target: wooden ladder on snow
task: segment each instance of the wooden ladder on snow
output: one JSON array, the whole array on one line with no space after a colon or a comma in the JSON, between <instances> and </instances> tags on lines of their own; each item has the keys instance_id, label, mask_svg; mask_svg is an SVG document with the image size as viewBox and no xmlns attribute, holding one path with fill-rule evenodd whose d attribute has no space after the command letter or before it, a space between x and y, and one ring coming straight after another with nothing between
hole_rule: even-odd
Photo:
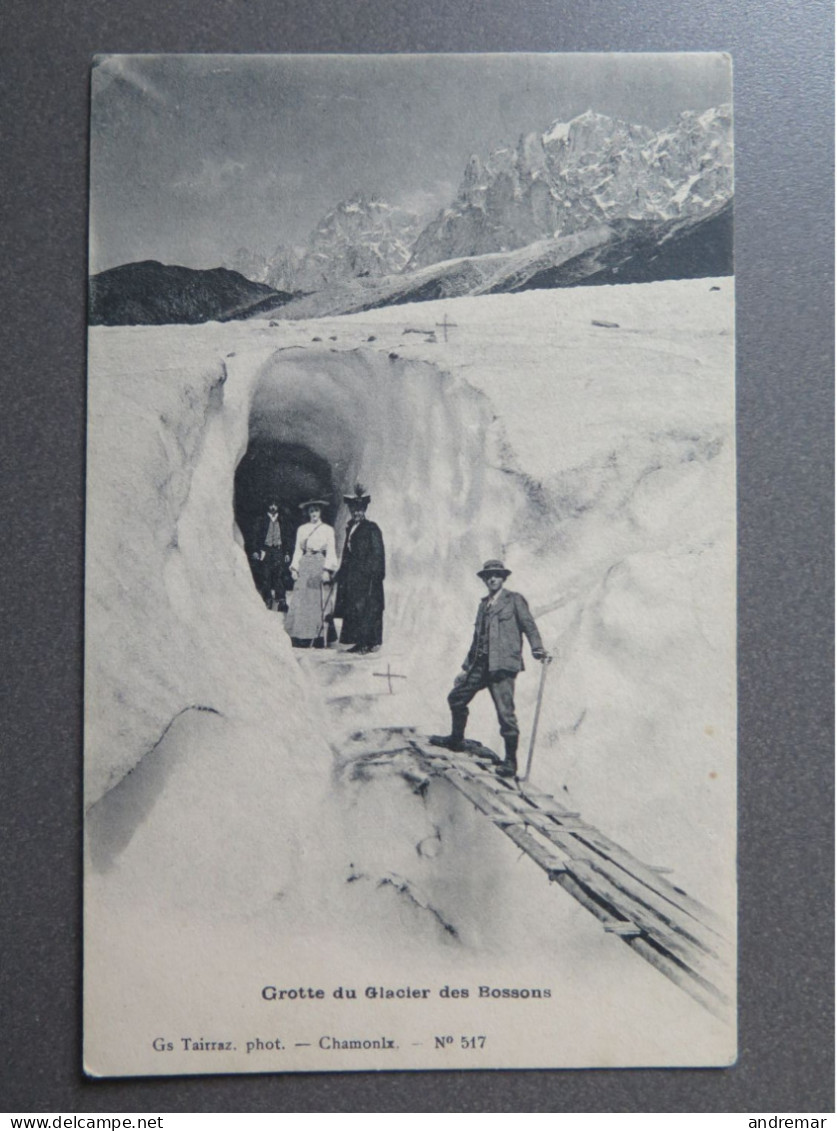
<instances>
[{"instance_id":1,"label":"wooden ladder on snow","mask_svg":"<svg viewBox=\"0 0 837 1131\"><path fill-rule=\"evenodd\" d=\"M424 773L448 781L546 873L548 881L556 883L597 918L605 928L716 1016L728 1021L731 1003L722 986L729 983L731 962L730 948L720 917L664 877L667 870L645 864L557 800L532 785L498 778L492 770L498 760L493 752L475 742L466 742L462 754L430 745L428 739L411 728L390 728L353 735L353 747L366 763L380 764L392 755L411 752Z\"/></svg>"}]
</instances>

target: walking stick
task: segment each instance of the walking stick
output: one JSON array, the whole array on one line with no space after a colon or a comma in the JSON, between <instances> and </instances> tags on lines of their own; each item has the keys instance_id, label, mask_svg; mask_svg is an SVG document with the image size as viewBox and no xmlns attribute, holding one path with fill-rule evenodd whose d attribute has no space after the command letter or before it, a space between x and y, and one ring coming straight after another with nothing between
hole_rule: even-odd
<instances>
[{"instance_id":1,"label":"walking stick","mask_svg":"<svg viewBox=\"0 0 837 1131\"><path fill-rule=\"evenodd\" d=\"M533 722L527 761L526 769L520 780L524 781L528 780L532 764L538 725L543 695L547 669L552 660L551 656L547 654L542 663L542 667L538 694Z\"/></svg>"},{"instance_id":2,"label":"walking stick","mask_svg":"<svg viewBox=\"0 0 837 1131\"><path fill-rule=\"evenodd\" d=\"M334 594L334 588L333 584L329 585L329 591L328 595L324 600L323 592L326 586L321 582L320 586L321 598L321 622L317 633L317 637L323 636L323 648L327 647L328 643L327 637L328 633L326 625L326 619L328 610L328 606Z\"/></svg>"}]
</instances>

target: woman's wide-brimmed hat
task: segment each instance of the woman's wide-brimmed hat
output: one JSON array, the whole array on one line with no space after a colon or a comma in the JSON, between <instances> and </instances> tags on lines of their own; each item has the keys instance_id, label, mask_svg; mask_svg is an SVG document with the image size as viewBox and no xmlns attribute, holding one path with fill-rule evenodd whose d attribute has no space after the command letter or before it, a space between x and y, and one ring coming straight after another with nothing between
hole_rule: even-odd
<instances>
[{"instance_id":1,"label":"woman's wide-brimmed hat","mask_svg":"<svg viewBox=\"0 0 837 1131\"><path fill-rule=\"evenodd\" d=\"M492 559L485 562L482 570L477 572L477 576L484 578L490 575L499 575L504 577L508 577L512 571L506 568L501 560Z\"/></svg>"},{"instance_id":2,"label":"woman's wide-brimmed hat","mask_svg":"<svg viewBox=\"0 0 837 1131\"><path fill-rule=\"evenodd\" d=\"M304 510L311 506L327 507L331 504L326 500L317 498L318 499L310 499L298 504L299 510Z\"/></svg>"},{"instance_id":3,"label":"woman's wide-brimmed hat","mask_svg":"<svg viewBox=\"0 0 837 1131\"><path fill-rule=\"evenodd\" d=\"M350 506L367 506L371 500L371 496L364 493L365 489L362 484L358 483L355 488L354 494L350 495L344 495L342 500Z\"/></svg>"}]
</instances>

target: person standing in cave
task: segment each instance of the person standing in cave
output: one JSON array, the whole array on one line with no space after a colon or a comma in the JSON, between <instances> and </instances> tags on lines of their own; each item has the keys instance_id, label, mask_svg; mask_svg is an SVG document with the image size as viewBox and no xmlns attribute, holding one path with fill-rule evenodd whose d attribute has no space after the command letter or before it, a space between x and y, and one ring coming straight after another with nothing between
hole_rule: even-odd
<instances>
[{"instance_id":1,"label":"person standing in cave","mask_svg":"<svg viewBox=\"0 0 837 1131\"><path fill-rule=\"evenodd\" d=\"M477 574L484 582L488 591L479 604L471 647L448 698L452 721L450 736L431 736L430 743L455 751L463 750L469 703L479 691L487 688L493 700L505 746L505 761L496 769L499 777L517 776L517 752L519 732L514 703L514 685L517 674L523 670L522 637L526 635L535 659L541 662L550 661L524 596L503 588L510 571L498 560L488 560Z\"/></svg>"},{"instance_id":2,"label":"person standing in cave","mask_svg":"<svg viewBox=\"0 0 837 1131\"><path fill-rule=\"evenodd\" d=\"M283 542L279 519L279 511L277 501L270 501L265 514L260 516L256 521L253 528L250 553L253 564L254 579L267 607L272 610L274 600L279 612L287 611L286 597L288 556L283 552Z\"/></svg>"},{"instance_id":3,"label":"person standing in cave","mask_svg":"<svg viewBox=\"0 0 837 1131\"><path fill-rule=\"evenodd\" d=\"M332 598L332 580L338 565L333 527L322 521L322 510L329 505L324 499L310 499L298 505L306 513L309 520L298 528L290 572L294 583L285 620L285 630L291 638L294 647L323 647L337 639L331 610Z\"/></svg>"},{"instance_id":4,"label":"person standing in cave","mask_svg":"<svg viewBox=\"0 0 837 1131\"><path fill-rule=\"evenodd\" d=\"M336 579L338 584L335 616L342 619L340 643L352 645L348 653L366 654L381 646L382 639L384 603L385 551L382 534L378 525L366 518L366 511L372 497L364 492L363 485L357 484L353 495L344 495L344 500L349 507L351 515L346 531L341 563Z\"/></svg>"}]
</instances>

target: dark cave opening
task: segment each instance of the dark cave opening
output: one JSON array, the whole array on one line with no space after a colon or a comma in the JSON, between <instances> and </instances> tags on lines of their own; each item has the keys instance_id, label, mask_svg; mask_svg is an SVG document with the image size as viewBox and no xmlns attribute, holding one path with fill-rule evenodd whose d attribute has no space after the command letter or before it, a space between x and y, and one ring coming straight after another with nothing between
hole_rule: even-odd
<instances>
[{"instance_id":1,"label":"dark cave opening","mask_svg":"<svg viewBox=\"0 0 837 1131\"><path fill-rule=\"evenodd\" d=\"M454 387L446 374L428 363L410 363L367 351L279 350L265 360L254 376L249 409L247 443L234 474L234 519L259 591L267 604L266 569L258 570L251 546L273 494L279 507L284 551L292 554L298 525L307 520L297 507L305 498L320 497L330 501L321 518L335 530L336 554L341 555L349 511L341 499L360 483L371 497L369 518L381 528L386 550L387 633L415 633L426 618L428 597L439 603L438 583L445 582L445 610L457 609L456 593L469 591L473 572L462 569L462 552L478 563L498 554L521 506L519 479L496 467L504 459L492 430L494 418L488 400L469 386Z\"/></svg>"},{"instance_id":2,"label":"dark cave opening","mask_svg":"<svg viewBox=\"0 0 837 1131\"><path fill-rule=\"evenodd\" d=\"M303 444L286 442L269 437L252 437L246 452L236 469L234 479L234 516L251 560L259 521L266 513L269 502L278 504L280 526L285 553L292 554L297 527L308 518L299 508L300 503L311 498L322 498L331 504L323 513L324 521L333 524L340 498L334 484L332 469L328 461Z\"/></svg>"}]
</instances>

